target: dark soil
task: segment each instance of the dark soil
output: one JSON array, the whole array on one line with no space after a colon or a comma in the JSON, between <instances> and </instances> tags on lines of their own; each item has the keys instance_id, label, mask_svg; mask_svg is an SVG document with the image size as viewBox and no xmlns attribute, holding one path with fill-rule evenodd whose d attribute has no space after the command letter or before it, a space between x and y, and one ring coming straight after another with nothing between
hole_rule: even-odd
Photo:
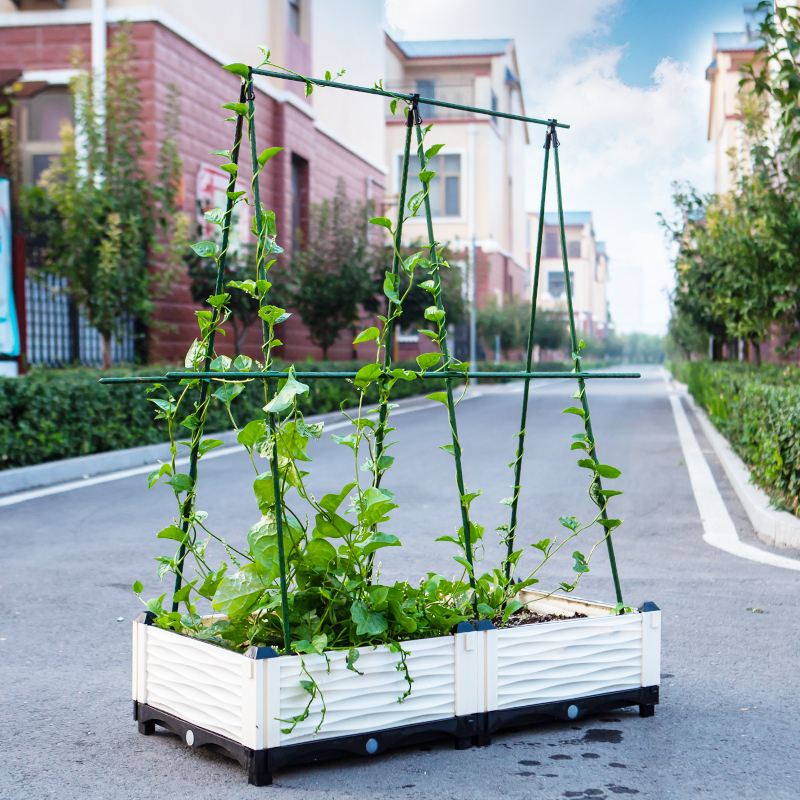
<instances>
[{"instance_id":1,"label":"dark soil","mask_svg":"<svg viewBox=\"0 0 800 800\"><path fill-rule=\"evenodd\" d=\"M523 607L511 615L506 623L503 622L502 615L499 614L492 620L494 625L498 628L518 627L524 625L587 618L587 615L576 612L574 615L551 614L539 614Z\"/></svg>"}]
</instances>

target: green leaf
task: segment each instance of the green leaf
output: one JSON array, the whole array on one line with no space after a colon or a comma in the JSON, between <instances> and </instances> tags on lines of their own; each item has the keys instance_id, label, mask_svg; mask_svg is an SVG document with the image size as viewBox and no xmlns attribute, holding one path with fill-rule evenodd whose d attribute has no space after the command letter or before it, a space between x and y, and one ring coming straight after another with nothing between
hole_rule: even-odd
<instances>
[{"instance_id":1,"label":"green leaf","mask_svg":"<svg viewBox=\"0 0 800 800\"><path fill-rule=\"evenodd\" d=\"M230 191L226 192L226 196L232 200L236 200L240 197L246 194L246 190L241 190L239 191Z\"/></svg>"},{"instance_id":2,"label":"green leaf","mask_svg":"<svg viewBox=\"0 0 800 800\"><path fill-rule=\"evenodd\" d=\"M380 377L382 370L381 364L371 363L359 369L354 380L356 386L363 388L367 387L370 383Z\"/></svg>"},{"instance_id":3,"label":"green leaf","mask_svg":"<svg viewBox=\"0 0 800 800\"><path fill-rule=\"evenodd\" d=\"M157 538L164 539L171 539L179 542L183 542L187 535L182 529L174 525L169 525L157 534Z\"/></svg>"},{"instance_id":4,"label":"green leaf","mask_svg":"<svg viewBox=\"0 0 800 800\"><path fill-rule=\"evenodd\" d=\"M305 96L307 97L311 95L313 91L313 85L310 81L306 81L305 86Z\"/></svg>"},{"instance_id":5,"label":"green leaf","mask_svg":"<svg viewBox=\"0 0 800 800\"><path fill-rule=\"evenodd\" d=\"M399 280L397 275L391 272L387 272L383 284L383 290L386 297L396 303L399 302L398 286Z\"/></svg>"},{"instance_id":6,"label":"green leaf","mask_svg":"<svg viewBox=\"0 0 800 800\"><path fill-rule=\"evenodd\" d=\"M353 482L348 484L337 494L326 494L319 502L320 507L331 513L335 513L349 493L357 484Z\"/></svg>"},{"instance_id":7,"label":"green leaf","mask_svg":"<svg viewBox=\"0 0 800 800\"><path fill-rule=\"evenodd\" d=\"M607 498L624 494L624 491L602 489L599 493Z\"/></svg>"},{"instance_id":8,"label":"green leaf","mask_svg":"<svg viewBox=\"0 0 800 800\"><path fill-rule=\"evenodd\" d=\"M221 156L223 157L230 158L230 151L226 150L219 150L217 151L213 151L209 154L212 155Z\"/></svg>"},{"instance_id":9,"label":"green leaf","mask_svg":"<svg viewBox=\"0 0 800 800\"><path fill-rule=\"evenodd\" d=\"M612 530L618 527L622 524L622 520L616 519L602 519L602 518L598 520L598 523L607 529Z\"/></svg>"},{"instance_id":10,"label":"green leaf","mask_svg":"<svg viewBox=\"0 0 800 800\"><path fill-rule=\"evenodd\" d=\"M436 306L430 306L425 309L424 314L425 319L439 323L444 320L445 316L445 311L442 309L440 309Z\"/></svg>"},{"instance_id":11,"label":"green leaf","mask_svg":"<svg viewBox=\"0 0 800 800\"><path fill-rule=\"evenodd\" d=\"M232 111L241 116L246 116L248 113L248 106L244 103L233 103L223 104L221 107L224 109Z\"/></svg>"},{"instance_id":12,"label":"green leaf","mask_svg":"<svg viewBox=\"0 0 800 800\"><path fill-rule=\"evenodd\" d=\"M390 232L392 229L392 222L388 218L384 217L376 217L369 220L370 223L381 226L387 228Z\"/></svg>"},{"instance_id":13,"label":"green leaf","mask_svg":"<svg viewBox=\"0 0 800 800\"><path fill-rule=\"evenodd\" d=\"M495 613L495 609L485 603L479 603L477 607L478 613L490 618L494 617Z\"/></svg>"},{"instance_id":14,"label":"green leaf","mask_svg":"<svg viewBox=\"0 0 800 800\"><path fill-rule=\"evenodd\" d=\"M258 157L258 163L263 167L266 162L279 152L285 148L279 147L272 147L264 150Z\"/></svg>"},{"instance_id":15,"label":"green leaf","mask_svg":"<svg viewBox=\"0 0 800 800\"><path fill-rule=\"evenodd\" d=\"M257 475L253 483L253 487L257 503L262 514L266 514L275 507L274 483L271 471Z\"/></svg>"},{"instance_id":16,"label":"green leaf","mask_svg":"<svg viewBox=\"0 0 800 800\"><path fill-rule=\"evenodd\" d=\"M546 554L547 550L550 545L551 541L548 537L532 545L536 549L537 549Z\"/></svg>"},{"instance_id":17,"label":"green leaf","mask_svg":"<svg viewBox=\"0 0 800 800\"><path fill-rule=\"evenodd\" d=\"M441 446L437 449L445 450L444 451L455 457L455 452L454 445L453 444Z\"/></svg>"},{"instance_id":18,"label":"green leaf","mask_svg":"<svg viewBox=\"0 0 800 800\"><path fill-rule=\"evenodd\" d=\"M428 170L424 170L419 173L419 178L421 182L425 184L429 183L436 174L435 171Z\"/></svg>"},{"instance_id":19,"label":"green leaf","mask_svg":"<svg viewBox=\"0 0 800 800\"><path fill-rule=\"evenodd\" d=\"M356 632L358 636L367 636L369 637L378 636L383 633L388 629L388 624L384 616L378 612L371 612L366 604L362 601L354 601L351 606L351 617L357 628Z\"/></svg>"},{"instance_id":20,"label":"green leaf","mask_svg":"<svg viewBox=\"0 0 800 800\"><path fill-rule=\"evenodd\" d=\"M198 450L200 456L202 456L209 451L224 444L224 442L220 440L212 439L204 439L200 444Z\"/></svg>"},{"instance_id":21,"label":"green leaf","mask_svg":"<svg viewBox=\"0 0 800 800\"><path fill-rule=\"evenodd\" d=\"M193 487L193 482L189 475L179 473L170 477L170 478L166 483L173 487L176 492L189 492Z\"/></svg>"},{"instance_id":22,"label":"green leaf","mask_svg":"<svg viewBox=\"0 0 800 800\"><path fill-rule=\"evenodd\" d=\"M240 63L233 63L228 65L223 66L223 70L224 69L243 78L248 79L249 77L249 69L246 64Z\"/></svg>"},{"instance_id":23,"label":"green leaf","mask_svg":"<svg viewBox=\"0 0 800 800\"><path fill-rule=\"evenodd\" d=\"M581 574L589 571L589 567L583 555L578 551L574 551L573 556L575 562L573 566L573 570L579 574Z\"/></svg>"},{"instance_id":24,"label":"green leaf","mask_svg":"<svg viewBox=\"0 0 800 800\"><path fill-rule=\"evenodd\" d=\"M430 353L424 353L416 357L416 360L421 370L425 370L436 365L441 360L442 354L435 352Z\"/></svg>"},{"instance_id":25,"label":"green leaf","mask_svg":"<svg viewBox=\"0 0 800 800\"><path fill-rule=\"evenodd\" d=\"M248 371L251 369L253 362L251 358L247 356L243 355L238 355L235 359L233 363L234 368L238 371Z\"/></svg>"},{"instance_id":26,"label":"green leaf","mask_svg":"<svg viewBox=\"0 0 800 800\"><path fill-rule=\"evenodd\" d=\"M436 144L432 146L424 153L426 161L428 161L432 158L435 157L444 146L444 144Z\"/></svg>"},{"instance_id":27,"label":"green leaf","mask_svg":"<svg viewBox=\"0 0 800 800\"><path fill-rule=\"evenodd\" d=\"M265 435L266 427L266 422L263 420L253 420L246 425L237 435L237 441L241 444L248 448L252 448L255 443Z\"/></svg>"},{"instance_id":28,"label":"green leaf","mask_svg":"<svg viewBox=\"0 0 800 800\"><path fill-rule=\"evenodd\" d=\"M223 402L227 403L231 401L241 393L244 389L244 384L239 382L225 382L211 395Z\"/></svg>"},{"instance_id":29,"label":"green leaf","mask_svg":"<svg viewBox=\"0 0 800 800\"><path fill-rule=\"evenodd\" d=\"M308 385L296 381L294 367L290 367L289 375L286 382L280 391L263 409L268 413L280 413L286 410L292 406L296 395L306 393L309 389Z\"/></svg>"},{"instance_id":30,"label":"green leaf","mask_svg":"<svg viewBox=\"0 0 800 800\"><path fill-rule=\"evenodd\" d=\"M507 605L504 611L503 616L503 621L507 622L510 616L518 610L524 606L521 602L515 600L511 600Z\"/></svg>"},{"instance_id":31,"label":"green leaf","mask_svg":"<svg viewBox=\"0 0 800 800\"><path fill-rule=\"evenodd\" d=\"M437 392L424 396L428 399L447 405L448 399L446 392Z\"/></svg>"},{"instance_id":32,"label":"green leaf","mask_svg":"<svg viewBox=\"0 0 800 800\"><path fill-rule=\"evenodd\" d=\"M469 575L473 575L473 568L466 559L460 556L454 556L453 559L463 566Z\"/></svg>"},{"instance_id":33,"label":"green leaf","mask_svg":"<svg viewBox=\"0 0 800 800\"><path fill-rule=\"evenodd\" d=\"M268 590L269 584L266 580L266 571L257 563L247 564L233 576L223 578L214 596L212 608L233 620L243 617L254 607L263 593Z\"/></svg>"},{"instance_id":34,"label":"green leaf","mask_svg":"<svg viewBox=\"0 0 800 800\"><path fill-rule=\"evenodd\" d=\"M313 538L308 543L305 550L305 557L311 562L313 566L319 569L326 569L327 565L336 558L336 550L325 538Z\"/></svg>"},{"instance_id":35,"label":"green leaf","mask_svg":"<svg viewBox=\"0 0 800 800\"><path fill-rule=\"evenodd\" d=\"M206 220L214 224L222 224L224 220L225 215L225 211L220 208L215 208L209 210L205 212L204 217Z\"/></svg>"},{"instance_id":36,"label":"green leaf","mask_svg":"<svg viewBox=\"0 0 800 800\"><path fill-rule=\"evenodd\" d=\"M611 479L616 479L621 475L621 471L609 465L599 464L596 466L596 470L599 475L604 478Z\"/></svg>"},{"instance_id":37,"label":"green leaf","mask_svg":"<svg viewBox=\"0 0 800 800\"><path fill-rule=\"evenodd\" d=\"M582 408L571 407L570 408L564 409L561 413L568 413L575 414L583 418L585 414Z\"/></svg>"},{"instance_id":38,"label":"green leaf","mask_svg":"<svg viewBox=\"0 0 800 800\"><path fill-rule=\"evenodd\" d=\"M391 546L400 546L401 542L396 536L379 532L375 532L362 544L362 552L367 556L379 549Z\"/></svg>"},{"instance_id":39,"label":"green leaf","mask_svg":"<svg viewBox=\"0 0 800 800\"><path fill-rule=\"evenodd\" d=\"M206 257L215 256L217 252L217 246L215 242L209 241L202 241L191 245L191 248L199 257Z\"/></svg>"},{"instance_id":40,"label":"green leaf","mask_svg":"<svg viewBox=\"0 0 800 800\"><path fill-rule=\"evenodd\" d=\"M221 293L223 294L209 296L207 301L212 307L219 308L225 304L230 298L230 295L227 293Z\"/></svg>"},{"instance_id":41,"label":"green leaf","mask_svg":"<svg viewBox=\"0 0 800 800\"><path fill-rule=\"evenodd\" d=\"M213 360L209 366L210 370L221 372L229 371L231 364L231 359L227 356L222 355Z\"/></svg>"},{"instance_id":42,"label":"green leaf","mask_svg":"<svg viewBox=\"0 0 800 800\"><path fill-rule=\"evenodd\" d=\"M229 173L233 178L238 174L238 169L237 165L231 163L227 164L220 165L220 169L224 171Z\"/></svg>"},{"instance_id":43,"label":"green leaf","mask_svg":"<svg viewBox=\"0 0 800 800\"><path fill-rule=\"evenodd\" d=\"M142 593L143 589L144 588L142 583L138 580L132 585L132 589L135 594L139 595Z\"/></svg>"},{"instance_id":44,"label":"green leaf","mask_svg":"<svg viewBox=\"0 0 800 800\"><path fill-rule=\"evenodd\" d=\"M574 531L578 528L580 524L578 520L574 517L559 517L559 521L563 526L568 528Z\"/></svg>"},{"instance_id":45,"label":"green leaf","mask_svg":"<svg viewBox=\"0 0 800 800\"><path fill-rule=\"evenodd\" d=\"M594 473L596 466L595 462L591 459L581 459L577 462L578 466L592 470Z\"/></svg>"},{"instance_id":46,"label":"green leaf","mask_svg":"<svg viewBox=\"0 0 800 800\"><path fill-rule=\"evenodd\" d=\"M394 99L390 101L390 110L393 116L395 115L398 101L396 100L398 99Z\"/></svg>"},{"instance_id":47,"label":"green leaf","mask_svg":"<svg viewBox=\"0 0 800 800\"><path fill-rule=\"evenodd\" d=\"M380 334L378 327L369 327L358 335L353 341L353 345L373 340L379 340Z\"/></svg>"}]
</instances>

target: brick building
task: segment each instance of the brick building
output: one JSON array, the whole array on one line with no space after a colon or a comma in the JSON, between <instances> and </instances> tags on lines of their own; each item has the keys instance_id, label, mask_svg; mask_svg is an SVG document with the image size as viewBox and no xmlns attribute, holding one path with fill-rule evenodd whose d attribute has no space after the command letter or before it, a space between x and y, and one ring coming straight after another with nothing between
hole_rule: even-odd
<instances>
[{"instance_id":1,"label":"brick building","mask_svg":"<svg viewBox=\"0 0 800 800\"><path fill-rule=\"evenodd\" d=\"M20 80L23 85L17 113L23 182L34 182L60 149L58 130L61 118L71 118L71 101L67 87L76 49L87 67L100 68L108 38L123 19L131 21L141 87L147 168L152 168L162 142L169 83L178 85L182 97L178 146L183 165L183 207L194 214L198 200L207 200L227 179L210 150L231 148L234 128L219 106L238 99L240 80L220 67L234 61L256 62L259 44L271 47L273 60L304 74L317 74L341 65L327 63L329 41L344 24L334 10L318 2L312 10L309 0L245 0L226 7L220 20L220 4L202 0L182 4L165 0L153 3L77 0L63 2L0 0L0 77L4 84ZM371 199L381 206L387 168L383 165L382 112L380 100L332 90L318 90L307 100L300 85L260 77L256 82L256 133L259 150L276 145L285 149L270 161L261 179L261 200L277 214L279 240L289 251L294 228L306 225L309 206L333 195L339 178L344 180L349 199L359 202ZM149 355L151 360L181 361L198 329L186 275L158 303L157 318L170 327L150 330ZM294 360L321 354L308 340L302 324L294 316L282 327L283 358ZM370 83L380 76L372 73L382 62L383 42L376 29L374 54L368 44L347 65L350 80ZM370 30L381 23L381 6L373 0L359 1L359 24ZM244 350L254 356L260 352L260 325L251 327ZM331 358L348 359L352 353L348 335L331 349ZM240 175L243 183L250 183L249 156L243 154ZM221 352L231 351L231 335L218 340Z\"/></svg>"}]
</instances>

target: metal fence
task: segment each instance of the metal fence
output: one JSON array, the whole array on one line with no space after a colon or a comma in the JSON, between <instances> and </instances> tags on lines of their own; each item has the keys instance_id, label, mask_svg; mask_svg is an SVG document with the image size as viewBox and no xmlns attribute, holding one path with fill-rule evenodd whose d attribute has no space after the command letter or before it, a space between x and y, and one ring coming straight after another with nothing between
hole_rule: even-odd
<instances>
[{"instance_id":1,"label":"metal fence","mask_svg":"<svg viewBox=\"0 0 800 800\"><path fill-rule=\"evenodd\" d=\"M49 275L40 278L26 277L27 363L57 367L72 363L94 366L102 366L102 338L97 330L91 326L64 291L67 282L62 278ZM112 356L114 363L133 362L135 354L135 339L134 320L130 317L123 319L119 327L119 335L112 340Z\"/></svg>"}]
</instances>

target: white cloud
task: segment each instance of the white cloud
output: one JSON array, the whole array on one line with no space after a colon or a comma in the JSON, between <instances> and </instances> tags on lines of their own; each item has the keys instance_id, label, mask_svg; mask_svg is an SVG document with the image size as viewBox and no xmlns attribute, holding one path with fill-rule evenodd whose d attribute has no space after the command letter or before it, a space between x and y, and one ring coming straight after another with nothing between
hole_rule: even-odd
<instances>
[{"instance_id":1,"label":"white cloud","mask_svg":"<svg viewBox=\"0 0 800 800\"><path fill-rule=\"evenodd\" d=\"M665 289L672 285L672 272L656 212L669 210L672 180L689 180L705 191L710 190L713 176L712 150L706 139L708 89L703 75L670 60L661 61L653 74L653 85L648 88L627 86L616 75L621 49L614 47L587 49L586 43L604 35L610 15L623 11L620 0L492 0L385 0L389 34L402 39L489 38L514 37L528 114L541 117L555 117L573 126L561 134L561 159L565 209L593 211L597 236L606 242L610 260L609 296L612 315L619 329L663 333L669 315ZM543 132L532 129L525 165L529 209L538 208Z\"/></svg>"},{"instance_id":2,"label":"white cloud","mask_svg":"<svg viewBox=\"0 0 800 800\"><path fill-rule=\"evenodd\" d=\"M672 284L672 271L656 212L669 210L672 180L689 180L705 190L709 186L713 168L711 148L705 136L708 95L707 83L683 65L664 59L653 73L654 84L648 88L626 86L616 75L620 52L617 48L593 53L562 70L555 80L547 83L539 104L541 112L569 122L572 129L562 132L560 153L565 208L593 211L596 235L605 240L610 259L609 301L618 329L663 333L668 316L666 292ZM528 175L535 171L541 155L528 153ZM529 207L534 208L537 201L529 195Z\"/></svg>"}]
</instances>

